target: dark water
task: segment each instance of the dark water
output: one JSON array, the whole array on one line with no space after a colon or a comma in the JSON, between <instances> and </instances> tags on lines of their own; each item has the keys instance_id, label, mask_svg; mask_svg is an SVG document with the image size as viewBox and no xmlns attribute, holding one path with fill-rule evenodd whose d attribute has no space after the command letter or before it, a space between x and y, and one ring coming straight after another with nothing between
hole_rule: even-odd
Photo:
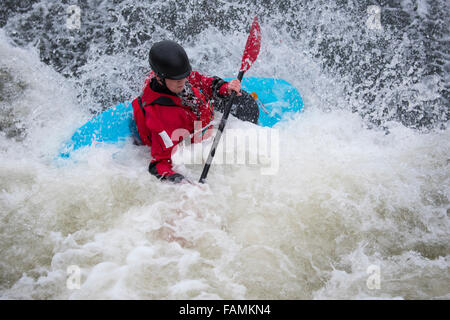
<instances>
[{"instance_id":1,"label":"dark water","mask_svg":"<svg viewBox=\"0 0 450 320\"><path fill-rule=\"evenodd\" d=\"M41 59L66 77L73 78L78 85L80 101L91 104L93 113L132 97L141 86L143 74L148 71L147 54L152 42L164 38L172 38L189 48L193 46L204 29L213 28L221 33L246 32L253 16L258 14L263 28L275 28L280 31L280 39L300 48L313 62L320 65L320 71L332 75L334 79L344 84L346 106L333 106L337 108L350 108L366 119L368 124L382 127L390 120L398 121L409 127L422 129L445 128L449 117L449 39L450 3L444 0L434 1L260 1L157 1L143 2L126 0L104 1L16 1L4 0L0 9L0 25L19 46L33 45L39 49ZM120 55L135 63L127 69L105 64L92 75L93 69L84 68L105 56L114 57ZM71 30L65 26L74 13L66 11L70 4L80 7L80 28ZM379 25L372 19L372 27L368 27L368 19L376 17L367 10L372 4L379 7ZM196 60L192 63L198 67L209 62ZM120 83L113 83L110 78L118 78ZM204 59L211 59L211 55L205 53ZM275 72L272 77L284 76Z\"/></svg>"}]
</instances>

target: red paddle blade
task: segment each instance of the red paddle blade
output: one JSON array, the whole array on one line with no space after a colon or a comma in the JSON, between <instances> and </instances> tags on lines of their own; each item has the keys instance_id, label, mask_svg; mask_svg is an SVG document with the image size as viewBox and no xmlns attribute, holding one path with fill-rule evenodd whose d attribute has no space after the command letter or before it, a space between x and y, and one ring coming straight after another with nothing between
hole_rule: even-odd
<instances>
[{"instance_id":1,"label":"red paddle blade","mask_svg":"<svg viewBox=\"0 0 450 320\"><path fill-rule=\"evenodd\" d=\"M240 71L245 72L248 70L256 59L259 53L261 45L261 32L259 23L257 17L255 16L251 27L249 36L247 40L243 56L242 63Z\"/></svg>"}]
</instances>

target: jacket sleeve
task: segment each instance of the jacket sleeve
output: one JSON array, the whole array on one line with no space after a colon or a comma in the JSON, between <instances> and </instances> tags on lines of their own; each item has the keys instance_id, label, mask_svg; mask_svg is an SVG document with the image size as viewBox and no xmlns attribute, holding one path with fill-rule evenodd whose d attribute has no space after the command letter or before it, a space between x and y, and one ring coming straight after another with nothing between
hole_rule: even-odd
<instances>
[{"instance_id":1,"label":"jacket sleeve","mask_svg":"<svg viewBox=\"0 0 450 320\"><path fill-rule=\"evenodd\" d=\"M222 79L218 77L214 76L215 77L210 77L202 75L196 71L193 71L188 78L189 83L195 87L201 90L208 100L210 100L216 97L223 97L229 94L227 92L228 86L228 82L226 82Z\"/></svg>"}]
</instances>

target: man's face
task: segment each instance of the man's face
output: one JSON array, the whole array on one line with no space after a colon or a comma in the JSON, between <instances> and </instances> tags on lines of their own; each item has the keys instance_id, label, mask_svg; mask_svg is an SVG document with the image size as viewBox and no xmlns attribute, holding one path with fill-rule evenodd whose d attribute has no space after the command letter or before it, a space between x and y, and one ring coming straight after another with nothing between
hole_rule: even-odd
<instances>
[{"instance_id":1,"label":"man's face","mask_svg":"<svg viewBox=\"0 0 450 320\"><path fill-rule=\"evenodd\" d=\"M171 91L176 94L178 94L182 92L184 88L186 80L186 78L182 78L184 79L177 80L165 79L166 83L166 85L170 91Z\"/></svg>"}]
</instances>

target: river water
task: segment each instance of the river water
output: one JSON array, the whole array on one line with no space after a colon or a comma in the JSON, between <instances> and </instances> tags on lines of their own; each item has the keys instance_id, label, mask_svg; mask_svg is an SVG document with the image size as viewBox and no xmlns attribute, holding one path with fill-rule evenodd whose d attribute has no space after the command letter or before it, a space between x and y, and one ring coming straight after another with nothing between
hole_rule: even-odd
<instances>
[{"instance_id":1,"label":"river water","mask_svg":"<svg viewBox=\"0 0 450 320\"><path fill-rule=\"evenodd\" d=\"M4 299L449 299L450 205L449 62L449 1L250 1L129 1L3 1L0 13L0 297ZM132 100L139 92L149 71L147 56L152 43L169 37L184 45L195 71L230 78L237 73L249 26L255 14L259 17L262 31L262 48L257 60L246 75L280 78L291 82L303 96L305 112L268 130L277 134L277 168L270 174L261 174L264 162L254 165L212 165L206 185L160 183L148 173L149 149L131 144L80 150L75 163L56 165L54 159L60 146L75 130L95 114L120 102ZM193 180L199 179L202 165L184 165L179 156L176 169ZM231 118L227 129L245 128L262 132L262 128Z\"/></svg>"}]
</instances>

